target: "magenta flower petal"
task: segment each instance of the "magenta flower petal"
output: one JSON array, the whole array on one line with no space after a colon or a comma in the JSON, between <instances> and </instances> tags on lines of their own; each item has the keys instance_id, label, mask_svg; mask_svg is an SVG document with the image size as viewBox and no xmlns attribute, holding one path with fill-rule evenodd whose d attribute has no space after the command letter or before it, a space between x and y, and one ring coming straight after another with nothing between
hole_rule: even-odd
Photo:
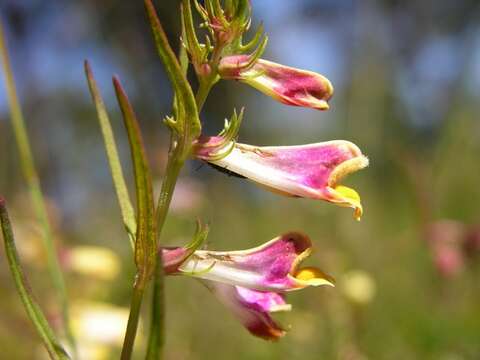
<instances>
[{"instance_id":1,"label":"magenta flower petal","mask_svg":"<svg viewBox=\"0 0 480 360\"><path fill-rule=\"evenodd\" d=\"M301 262L311 254L311 241L307 236L300 233L292 232L280 236L256 248L240 251L225 251L227 252L197 250L191 257L184 261L182 265L178 267L178 272L207 280L225 283L263 291L289 291L303 288L307 286L333 285L333 279L318 269L312 267L304 268L299 268ZM170 256L164 252L164 258Z\"/></svg>"},{"instance_id":2,"label":"magenta flower petal","mask_svg":"<svg viewBox=\"0 0 480 360\"><path fill-rule=\"evenodd\" d=\"M178 273L180 267L192 253L187 248L181 247L165 247L161 249L164 271L166 275L171 274Z\"/></svg>"},{"instance_id":3,"label":"magenta flower petal","mask_svg":"<svg viewBox=\"0 0 480 360\"><path fill-rule=\"evenodd\" d=\"M329 108L328 101L333 95L333 87L329 80L320 74L310 71L293 68L265 60L261 59L257 60L251 67L249 64L250 60L250 56L246 55L236 55L232 56L228 56L222 59L219 66L219 73L223 78L239 80L246 83L269 96L284 104L295 106L307 107L319 110L326 110Z\"/></svg>"},{"instance_id":4,"label":"magenta flower petal","mask_svg":"<svg viewBox=\"0 0 480 360\"><path fill-rule=\"evenodd\" d=\"M357 146L351 142L340 140L303 145L295 146L259 147L240 143L223 145L224 148L234 145L232 151L222 158L218 159L211 155L222 150L216 145L221 144L221 137L202 138L195 147L195 154L197 158L204 160L247 178L274 192L290 196L315 199L320 199L355 209L355 218L359 219L363 212L359 195L352 189L339 185L339 181L350 173L362 169L368 165L368 160Z\"/></svg>"},{"instance_id":5,"label":"magenta flower petal","mask_svg":"<svg viewBox=\"0 0 480 360\"><path fill-rule=\"evenodd\" d=\"M248 331L255 336L268 340L276 340L285 335L286 331L270 316L272 312L291 310L291 305L286 303L283 295L273 292L265 292L219 283L209 282L205 282L205 284L219 300L223 305L227 307Z\"/></svg>"}]
</instances>

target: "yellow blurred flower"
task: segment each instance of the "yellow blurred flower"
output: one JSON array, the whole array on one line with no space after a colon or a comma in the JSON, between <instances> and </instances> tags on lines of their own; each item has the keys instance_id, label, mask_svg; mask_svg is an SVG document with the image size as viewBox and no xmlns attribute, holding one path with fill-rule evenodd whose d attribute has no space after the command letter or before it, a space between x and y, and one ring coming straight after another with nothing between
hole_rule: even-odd
<instances>
[{"instance_id":1,"label":"yellow blurred flower","mask_svg":"<svg viewBox=\"0 0 480 360\"><path fill-rule=\"evenodd\" d=\"M354 270L347 273L340 279L339 283L339 287L343 293L351 302L362 305L368 304L374 298L376 291L376 285L375 281L372 276L368 273L364 271L360 270Z\"/></svg>"},{"instance_id":2,"label":"yellow blurred flower","mask_svg":"<svg viewBox=\"0 0 480 360\"><path fill-rule=\"evenodd\" d=\"M102 280L112 280L120 273L120 260L114 252L106 248L94 246L77 246L70 249L68 252L66 261L68 266L71 271L84 275L98 278Z\"/></svg>"},{"instance_id":3,"label":"yellow blurred flower","mask_svg":"<svg viewBox=\"0 0 480 360\"><path fill-rule=\"evenodd\" d=\"M128 307L118 307L107 303L97 302L78 302L73 304L72 309L72 320L73 330L77 340L80 359L97 360L107 359L111 357L111 347L121 347L123 342L126 326L128 321L129 311ZM138 340L142 341L140 331Z\"/></svg>"}]
</instances>

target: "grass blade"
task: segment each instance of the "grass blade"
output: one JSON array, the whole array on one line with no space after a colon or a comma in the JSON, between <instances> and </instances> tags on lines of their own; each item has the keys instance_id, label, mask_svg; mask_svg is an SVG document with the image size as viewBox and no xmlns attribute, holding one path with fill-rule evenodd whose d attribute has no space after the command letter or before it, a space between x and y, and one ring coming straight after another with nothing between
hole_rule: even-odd
<instances>
[{"instance_id":1,"label":"grass blade","mask_svg":"<svg viewBox=\"0 0 480 360\"><path fill-rule=\"evenodd\" d=\"M15 245L15 241L4 199L0 198L0 221L4 240L5 250L10 270L19 294L27 313L44 344L49 354L52 359L69 359L69 357L56 338L53 331L50 327L39 305L35 300L31 292L30 286L22 269L17 251Z\"/></svg>"},{"instance_id":2,"label":"grass blade","mask_svg":"<svg viewBox=\"0 0 480 360\"><path fill-rule=\"evenodd\" d=\"M2 24L0 22L0 57L3 67L8 100L11 114L11 120L18 149L20 156L20 164L25 178L29 188L32 204L37 218L41 225L43 245L46 251L47 257L47 264L51 278L61 306L62 318L65 334L75 353L75 342L71 331L69 322L68 299L66 288L62 272L58 260L46 208L45 202L41 188L39 178L35 166L29 139L17 94L13 75L12 71Z\"/></svg>"}]
</instances>

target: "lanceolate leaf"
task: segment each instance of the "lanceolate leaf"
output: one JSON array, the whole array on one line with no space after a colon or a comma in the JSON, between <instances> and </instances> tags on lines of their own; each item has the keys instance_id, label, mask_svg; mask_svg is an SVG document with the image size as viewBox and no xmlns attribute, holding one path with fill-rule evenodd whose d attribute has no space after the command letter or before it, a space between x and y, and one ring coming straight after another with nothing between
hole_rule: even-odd
<instances>
[{"instance_id":1,"label":"lanceolate leaf","mask_svg":"<svg viewBox=\"0 0 480 360\"><path fill-rule=\"evenodd\" d=\"M152 184L150 171L138 122L132 107L118 79L114 77L113 81L118 101L123 114L124 122L128 134L135 177L137 204L137 222L138 226L136 235L135 252L135 260L139 275L144 277L139 281L146 281L152 274L154 270L156 257L156 242L154 205Z\"/></svg>"},{"instance_id":2,"label":"lanceolate leaf","mask_svg":"<svg viewBox=\"0 0 480 360\"><path fill-rule=\"evenodd\" d=\"M135 240L136 226L135 213L130 199L119 158L116 144L110 121L102 98L95 80L89 63L85 60L85 71L91 94L97 110L98 118L105 146L106 152L116 192L122 215L123 221L133 245Z\"/></svg>"},{"instance_id":3,"label":"lanceolate leaf","mask_svg":"<svg viewBox=\"0 0 480 360\"><path fill-rule=\"evenodd\" d=\"M0 221L4 240L5 250L10 270L19 294L27 313L31 320L37 332L41 338L49 354L52 359L69 359L68 355L57 340L53 331L50 327L39 305L34 298L29 284L23 271L15 245L13 232L4 200L0 197Z\"/></svg>"}]
</instances>

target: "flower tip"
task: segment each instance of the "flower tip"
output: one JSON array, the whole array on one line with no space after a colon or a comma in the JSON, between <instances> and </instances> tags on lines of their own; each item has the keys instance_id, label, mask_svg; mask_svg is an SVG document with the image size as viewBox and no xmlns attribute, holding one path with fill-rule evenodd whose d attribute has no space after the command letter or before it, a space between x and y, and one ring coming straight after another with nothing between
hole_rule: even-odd
<instances>
[{"instance_id":1,"label":"flower tip","mask_svg":"<svg viewBox=\"0 0 480 360\"><path fill-rule=\"evenodd\" d=\"M363 214L363 208L361 206L354 208L354 218L356 221L360 221Z\"/></svg>"},{"instance_id":2,"label":"flower tip","mask_svg":"<svg viewBox=\"0 0 480 360\"><path fill-rule=\"evenodd\" d=\"M348 142L344 142L344 146L346 145L348 150L351 154L351 158L345 161L334 169L329 178L329 186L333 193L330 201L337 203L341 206L350 207L354 209L354 218L359 221L363 213L363 208L361 204L360 195L353 189L339 184L339 181L343 179L347 175L362 169L369 165L369 161L367 157L362 154L360 149L355 144Z\"/></svg>"},{"instance_id":3,"label":"flower tip","mask_svg":"<svg viewBox=\"0 0 480 360\"><path fill-rule=\"evenodd\" d=\"M317 105L313 107L315 108L315 109L323 111L329 110L330 107L327 101L325 100L319 100L321 101L317 101Z\"/></svg>"},{"instance_id":4,"label":"flower tip","mask_svg":"<svg viewBox=\"0 0 480 360\"><path fill-rule=\"evenodd\" d=\"M360 221L361 217L363 214L363 208L361 202L360 196L354 189L341 185L339 185L334 188L335 193L338 198L346 207L350 207L354 209L354 216L355 220Z\"/></svg>"},{"instance_id":5,"label":"flower tip","mask_svg":"<svg viewBox=\"0 0 480 360\"><path fill-rule=\"evenodd\" d=\"M287 332L284 330L285 329L272 327L266 328L263 326L259 326L257 329L256 324L255 326L247 327L248 331L253 335L262 339L270 341L276 341L285 336Z\"/></svg>"}]
</instances>

